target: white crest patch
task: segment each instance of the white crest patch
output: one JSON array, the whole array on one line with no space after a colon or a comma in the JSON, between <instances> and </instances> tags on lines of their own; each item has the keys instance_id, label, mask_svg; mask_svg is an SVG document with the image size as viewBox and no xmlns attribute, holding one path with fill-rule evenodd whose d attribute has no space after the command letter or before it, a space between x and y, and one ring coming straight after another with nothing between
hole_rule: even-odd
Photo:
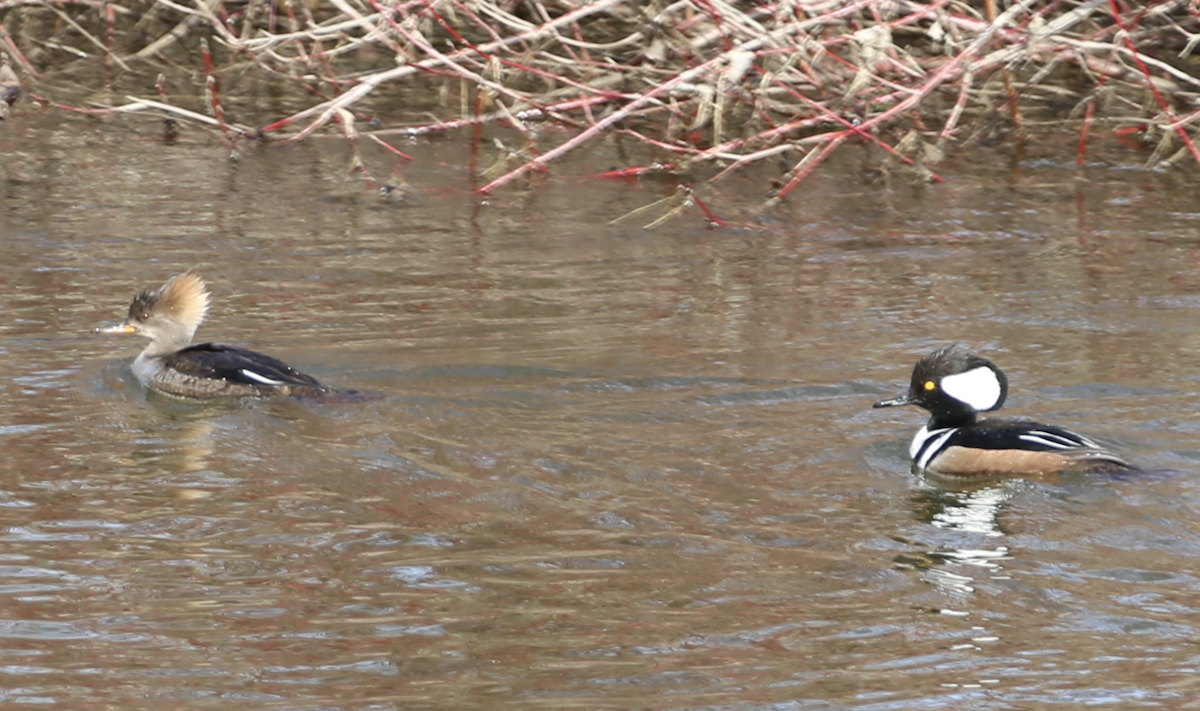
<instances>
[{"instance_id":1,"label":"white crest patch","mask_svg":"<svg viewBox=\"0 0 1200 711\"><path fill-rule=\"evenodd\" d=\"M979 411L986 411L995 407L999 401L1002 392L1000 383L995 373L989 367L981 366L969 371L944 377L941 382L942 390L949 396L966 404Z\"/></svg>"},{"instance_id":2,"label":"white crest patch","mask_svg":"<svg viewBox=\"0 0 1200 711\"><path fill-rule=\"evenodd\" d=\"M264 376L245 368L241 369L241 373L248 378L266 385L280 385L284 382L276 380Z\"/></svg>"}]
</instances>

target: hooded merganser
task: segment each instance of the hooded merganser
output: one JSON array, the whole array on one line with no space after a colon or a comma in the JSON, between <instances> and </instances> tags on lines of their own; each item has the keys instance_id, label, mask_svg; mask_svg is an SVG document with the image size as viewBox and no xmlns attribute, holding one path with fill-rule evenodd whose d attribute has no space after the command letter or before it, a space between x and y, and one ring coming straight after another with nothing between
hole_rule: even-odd
<instances>
[{"instance_id":1,"label":"hooded merganser","mask_svg":"<svg viewBox=\"0 0 1200 711\"><path fill-rule=\"evenodd\" d=\"M135 333L150 339L150 343L133 361L132 370L141 383L150 388L178 397L206 399L224 397L282 395L309 397L335 392L314 378L298 371L276 358L235 346L216 343L189 344L208 309L209 295L202 279L191 270L173 277L157 289L141 291L132 301L127 319L120 325L96 328L93 332L112 333Z\"/></svg>"},{"instance_id":2,"label":"hooded merganser","mask_svg":"<svg viewBox=\"0 0 1200 711\"><path fill-rule=\"evenodd\" d=\"M915 365L908 394L874 403L875 408L915 404L931 412L931 419L914 437L909 450L916 468L938 475L962 477L1048 473L1062 471L1126 471L1134 468L1122 458L1089 439L1068 430L1022 418L999 418L977 419L978 412L999 410L1007 396L1007 379L1001 370L989 360L951 345L927 355Z\"/></svg>"}]
</instances>

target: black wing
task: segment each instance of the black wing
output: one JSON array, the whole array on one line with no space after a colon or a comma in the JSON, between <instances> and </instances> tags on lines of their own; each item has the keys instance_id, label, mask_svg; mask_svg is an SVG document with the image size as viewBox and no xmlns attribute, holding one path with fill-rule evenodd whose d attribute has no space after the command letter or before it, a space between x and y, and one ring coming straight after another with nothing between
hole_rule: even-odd
<instances>
[{"instance_id":1,"label":"black wing","mask_svg":"<svg viewBox=\"0 0 1200 711\"><path fill-rule=\"evenodd\" d=\"M1059 427L1025 419L989 418L978 422L977 426L962 428L955 433L947 444L953 446L962 446L980 449L1020 449L1028 451L1041 451L1060 452L1079 449L1103 451L1101 445L1081 435Z\"/></svg>"},{"instance_id":2,"label":"black wing","mask_svg":"<svg viewBox=\"0 0 1200 711\"><path fill-rule=\"evenodd\" d=\"M1077 462L1106 467L1114 466L1124 469L1135 469L1123 457L1107 450L1099 444L1079 434L1059 427L1030 420L1011 418L990 418L979 422L978 426L958 429L948 442L946 446L961 446L982 449L1019 449L1027 451L1050 452L1059 453Z\"/></svg>"},{"instance_id":3,"label":"black wing","mask_svg":"<svg viewBox=\"0 0 1200 711\"><path fill-rule=\"evenodd\" d=\"M314 378L297 370L277 358L235 346L217 343L204 343L189 346L168 357L165 365L186 375L209 379L215 379L267 389L284 386L303 386L327 389L324 385Z\"/></svg>"}]
</instances>

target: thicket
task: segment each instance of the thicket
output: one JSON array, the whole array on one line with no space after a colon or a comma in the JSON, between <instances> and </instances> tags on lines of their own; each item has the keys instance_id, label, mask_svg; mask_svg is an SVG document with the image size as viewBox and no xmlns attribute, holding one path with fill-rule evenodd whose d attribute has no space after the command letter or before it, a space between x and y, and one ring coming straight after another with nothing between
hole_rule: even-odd
<instances>
[{"instance_id":1,"label":"thicket","mask_svg":"<svg viewBox=\"0 0 1200 711\"><path fill-rule=\"evenodd\" d=\"M336 131L358 154L359 142L374 141L404 159L397 137L496 125L515 133L506 163L479 190L485 193L545 171L560 155L613 131L646 143L660 158L652 164L623 166L616 174L698 169L712 182L765 158L791 166L772 191L780 199L847 142L868 142L930 181L946 153L977 139L1005 140L1042 130L1077 131L1080 161L1094 132L1109 130L1147 147L1147 165L1200 164L1193 138L1200 116L1197 44L1200 39L1200 6L1192 0L1152 3L1105 0L1021 0L1010 2L943 0L783 0L776 2L577 0L131 0L3 0L0 39L32 99L60 109L101 113L152 113L169 122L191 121L224 133L229 141L299 141ZM286 96L287 113L250 126L243 117L263 115L263 85ZM75 76L103 76L104 89L81 99L70 83ZM567 138L546 146L541 122L556 122L571 129ZM436 115L418 114L395 111L411 99ZM370 179L365 160L357 166Z\"/></svg>"}]
</instances>

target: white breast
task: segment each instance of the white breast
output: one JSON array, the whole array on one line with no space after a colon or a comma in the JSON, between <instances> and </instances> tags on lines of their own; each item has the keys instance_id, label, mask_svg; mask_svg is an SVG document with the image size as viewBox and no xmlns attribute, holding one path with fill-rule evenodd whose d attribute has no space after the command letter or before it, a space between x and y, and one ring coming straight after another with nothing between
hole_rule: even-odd
<instances>
[{"instance_id":1,"label":"white breast","mask_svg":"<svg viewBox=\"0 0 1200 711\"><path fill-rule=\"evenodd\" d=\"M959 429L954 427L929 430L927 425L918 431L910 445L909 453L913 461L922 469L926 469L934 457L939 453L946 442Z\"/></svg>"}]
</instances>

